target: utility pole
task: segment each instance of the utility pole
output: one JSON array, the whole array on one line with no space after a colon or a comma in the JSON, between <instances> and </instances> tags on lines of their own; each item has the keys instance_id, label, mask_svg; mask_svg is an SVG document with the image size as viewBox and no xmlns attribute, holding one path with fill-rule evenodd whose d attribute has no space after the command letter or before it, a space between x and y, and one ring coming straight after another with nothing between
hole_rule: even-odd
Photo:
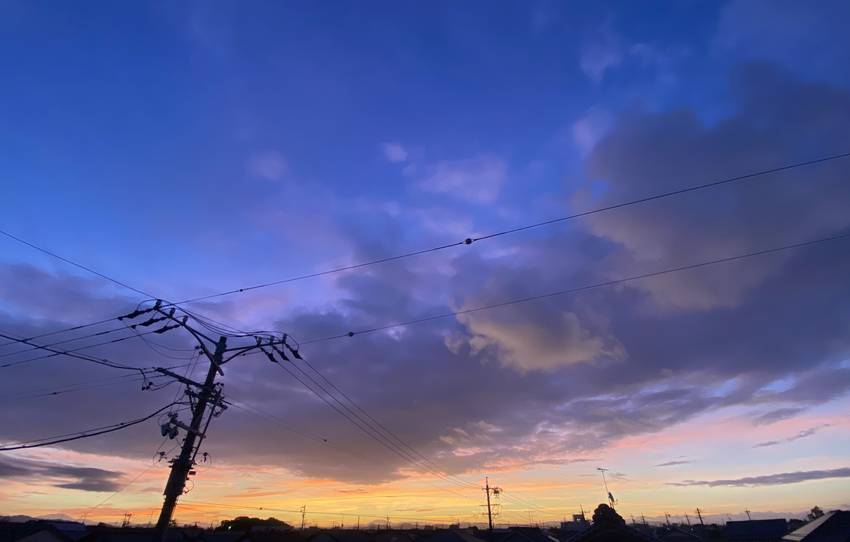
<instances>
[{"instance_id":1,"label":"utility pole","mask_svg":"<svg viewBox=\"0 0 850 542\"><path fill-rule=\"evenodd\" d=\"M696 512L698 516L701 526L704 526L703 517L702 517L700 508L696 508Z\"/></svg>"},{"instance_id":2,"label":"utility pole","mask_svg":"<svg viewBox=\"0 0 850 542\"><path fill-rule=\"evenodd\" d=\"M489 478L485 476L485 488L483 488L486 494L486 502L488 517L488 521L489 531L492 532L493 528L493 522L491 500L491 492L494 496L498 496L501 492L501 488L497 487L493 487L489 486Z\"/></svg>"},{"instance_id":3,"label":"utility pole","mask_svg":"<svg viewBox=\"0 0 850 542\"><path fill-rule=\"evenodd\" d=\"M306 511L306 504L301 506L301 530L303 531L305 527Z\"/></svg>"},{"instance_id":4,"label":"utility pole","mask_svg":"<svg viewBox=\"0 0 850 542\"><path fill-rule=\"evenodd\" d=\"M214 392L218 395L218 390L215 386L215 377L221 366L226 348L226 337L221 336L217 343L214 352L211 356L205 346L204 351L208 356L210 362L205 380L198 394L190 425L187 429L180 454L172 463L171 472L164 491L165 499L155 530L155 541L162 542L173 515L178 499L184 492L186 480L193 467L194 456L198 452L195 444L199 437L203 439L201 427L207 407Z\"/></svg>"},{"instance_id":5,"label":"utility pole","mask_svg":"<svg viewBox=\"0 0 850 542\"><path fill-rule=\"evenodd\" d=\"M119 317L119 320L133 320L143 314L157 313L144 321L133 323L129 328L146 327L166 320L166 325L153 333L163 333L171 329L182 328L191 334L198 343L197 348L210 362L204 383L200 383L164 368L156 368L155 371L185 385L192 416L188 426L179 420L176 413L169 414L169 421L161 426L163 436L176 437L181 429L186 432L179 455L171 461L171 470L164 491L165 499L154 532L153 542L164 542L167 530L172 521L178 498L184 493L188 477L195 474L194 468L199 450L213 417L220 415L227 408L222 393L222 385L216 382L216 374L223 375L222 365L238 356L244 355L254 350L261 350L272 363L290 362L285 350L297 359L302 359L297 348L289 345L286 334L277 335L268 333L238 335L237 338L254 339L255 343L228 348L226 333L214 339L188 324L189 318L204 325L203 321L191 314L181 310L184 314L180 317L176 316L177 306L164 311L162 301L158 300L151 308L137 309L129 314Z\"/></svg>"},{"instance_id":6,"label":"utility pole","mask_svg":"<svg viewBox=\"0 0 850 542\"><path fill-rule=\"evenodd\" d=\"M665 512L666 523L668 528L670 527L670 518L669 514Z\"/></svg>"},{"instance_id":7,"label":"utility pole","mask_svg":"<svg viewBox=\"0 0 850 542\"><path fill-rule=\"evenodd\" d=\"M748 520L752 521L751 517L750 512L747 508L747 510L745 510L746 516L747 514Z\"/></svg>"},{"instance_id":8,"label":"utility pole","mask_svg":"<svg viewBox=\"0 0 850 542\"><path fill-rule=\"evenodd\" d=\"M685 513L685 518L689 528L691 527L691 525L689 517L687 513Z\"/></svg>"}]
</instances>

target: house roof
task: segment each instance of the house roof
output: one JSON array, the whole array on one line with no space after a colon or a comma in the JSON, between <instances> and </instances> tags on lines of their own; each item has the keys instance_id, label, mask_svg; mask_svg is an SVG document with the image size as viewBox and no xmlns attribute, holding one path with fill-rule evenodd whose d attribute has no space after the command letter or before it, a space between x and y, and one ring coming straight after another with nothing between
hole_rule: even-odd
<instances>
[{"instance_id":1,"label":"house roof","mask_svg":"<svg viewBox=\"0 0 850 542\"><path fill-rule=\"evenodd\" d=\"M726 523L725 530L725 534L729 540L758 540L781 539L787 532L787 521L784 519L765 519L762 520L730 521Z\"/></svg>"},{"instance_id":2,"label":"house roof","mask_svg":"<svg viewBox=\"0 0 850 542\"><path fill-rule=\"evenodd\" d=\"M832 511L808 523L802 527L784 536L782 540L793 542L850 542L850 511Z\"/></svg>"},{"instance_id":3,"label":"house roof","mask_svg":"<svg viewBox=\"0 0 850 542\"><path fill-rule=\"evenodd\" d=\"M506 532L498 533L500 534L493 539L499 542L559 542L558 538L551 535L548 532L536 527L512 527Z\"/></svg>"},{"instance_id":4,"label":"house roof","mask_svg":"<svg viewBox=\"0 0 850 542\"><path fill-rule=\"evenodd\" d=\"M444 530L442 531L438 531L424 538L424 542L483 542L483 539L464 531L456 530Z\"/></svg>"},{"instance_id":5,"label":"house roof","mask_svg":"<svg viewBox=\"0 0 850 542\"><path fill-rule=\"evenodd\" d=\"M690 541L692 542L701 539L693 533L677 527L672 527L665 533L658 537L663 541Z\"/></svg>"},{"instance_id":6,"label":"house roof","mask_svg":"<svg viewBox=\"0 0 850 542\"><path fill-rule=\"evenodd\" d=\"M153 537L153 529L147 528L122 528L96 527L89 532L89 534L82 538L80 542L150 542ZM186 538L179 528L169 529L166 534L166 542L183 542Z\"/></svg>"}]
</instances>

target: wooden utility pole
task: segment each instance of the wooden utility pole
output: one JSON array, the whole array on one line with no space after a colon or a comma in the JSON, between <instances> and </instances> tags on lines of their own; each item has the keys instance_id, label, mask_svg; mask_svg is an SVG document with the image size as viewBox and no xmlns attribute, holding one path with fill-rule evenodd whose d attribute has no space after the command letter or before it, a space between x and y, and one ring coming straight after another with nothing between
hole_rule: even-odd
<instances>
[{"instance_id":1,"label":"wooden utility pole","mask_svg":"<svg viewBox=\"0 0 850 542\"><path fill-rule=\"evenodd\" d=\"M204 435L201 425L204 419L208 405L215 392L215 377L220 368L226 348L226 337L221 336L218 341L214 352L211 356L207 349L203 348L204 352L208 355L210 362L207 374L204 383L197 396L197 401L194 406L191 423L187 429L180 454L172 463L171 470L164 492L165 498L158 521L155 528L155 542L163 542L174 512L178 499L184 492L185 484L194 464L194 458L197 453L196 442L200 443Z\"/></svg>"},{"instance_id":2,"label":"wooden utility pole","mask_svg":"<svg viewBox=\"0 0 850 542\"><path fill-rule=\"evenodd\" d=\"M227 337L223 334L216 340L187 324L188 318L204 323L188 311L181 319L175 316L176 306L167 311L163 310L160 300L151 309L137 310L121 319L132 319L144 313L155 311L162 316L135 325L145 326L158 321L169 320L175 322L175 326L166 326L163 330L181 327L190 333L198 343L197 349L208 359L209 365L206 377L202 384L163 368L156 368L155 371L185 385L192 413L191 423L187 425L179 421L176 414L171 414L169 422L162 426L163 436L176 437L179 428L186 432L179 456L171 462L171 471L164 491L165 499L154 532L154 542L164 542L167 530L172 521L178 498L183 494L188 476L194 475L195 460L213 417L218 415L226 408L220 383L216 383L216 374L224 375L221 366L238 356L245 355L254 350L261 350L272 363L289 362L284 350L288 350L296 359L302 359L296 348L287 344L287 334L278 337L272 334L242 334L238 338L255 339L253 344L227 347Z\"/></svg>"},{"instance_id":3,"label":"wooden utility pole","mask_svg":"<svg viewBox=\"0 0 850 542\"><path fill-rule=\"evenodd\" d=\"M501 493L502 489L498 487L493 487L489 486L489 478L485 476L485 488L481 488L486 492L486 502L488 517L488 521L489 531L493 531L493 520L491 500L491 492L494 496L498 496Z\"/></svg>"},{"instance_id":4,"label":"wooden utility pole","mask_svg":"<svg viewBox=\"0 0 850 542\"><path fill-rule=\"evenodd\" d=\"M701 525L704 526L703 518L701 514L701 510L698 508L696 508L696 512L697 514Z\"/></svg>"},{"instance_id":5,"label":"wooden utility pole","mask_svg":"<svg viewBox=\"0 0 850 542\"><path fill-rule=\"evenodd\" d=\"M487 504L489 530L492 531L493 529L492 514L491 505L490 492L489 481L487 477L485 477L485 488Z\"/></svg>"}]
</instances>

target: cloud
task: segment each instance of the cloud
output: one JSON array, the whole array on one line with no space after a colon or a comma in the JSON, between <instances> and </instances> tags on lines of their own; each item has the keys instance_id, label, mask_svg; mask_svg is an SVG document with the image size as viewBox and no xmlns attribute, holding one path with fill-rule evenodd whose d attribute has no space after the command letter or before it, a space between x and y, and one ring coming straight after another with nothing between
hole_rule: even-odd
<instances>
[{"instance_id":1,"label":"cloud","mask_svg":"<svg viewBox=\"0 0 850 542\"><path fill-rule=\"evenodd\" d=\"M585 41L580 51L579 65L581 69L590 80L595 83L600 83L609 69L616 67L623 61L624 51L619 38L613 30L609 22L599 30L594 37Z\"/></svg>"},{"instance_id":2,"label":"cloud","mask_svg":"<svg viewBox=\"0 0 850 542\"><path fill-rule=\"evenodd\" d=\"M760 414L753 418L753 422L757 425L768 424L774 423L782 420L791 418L804 411L806 408L798 407L786 407L782 408L776 409Z\"/></svg>"},{"instance_id":3,"label":"cloud","mask_svg":"<svg viewBox=\"0 0 850 542\"><path fill-rule=\"evenodd\" d=\"M419 188L425 191L445 195L479 204L490 204L496 201L504 184L507 180L508 168L504 161L498 157L490 154L481 154L471 158L438 162L427 167L427 174L417 182Z\"/></svg>"},{"instance_id":4,"label":"cloud","mask_svg":"<svg viewBox=\"0 0 850 542\"><path fill-rule=\"evenodd\" d=\"M492 348L495 356L502 364L524 370L550 370L575 364L592 362L599 359L621 360L624 355L622 347L601 325L592 327L586 322L582 321L576 313L561 309L555 304L538 303L519 307L509 313L503 312L486 312L466 314L459 317L459 321L466 326L469 333L468 343L474 354ZM546 319L550 325L538 326L535 322Z\"/></svg>"},{"instance_id":5,"label":"cloud","mask_svg":"<svg viewBox=\"0 0 850 542\"><path fill-rule=\"evenodd\" d=\"M657 467L667 467L683 465L693 463L689 460L672 460L654 465Z\"/></svg>"},{"instance_id":6,"label":"cloud","mask_svg":"<svg viewBox=\"0 0 850 542\"><path fill-rule=\"evenodd\" d=\"M850 468L837 468L839 469L804 471L781 473L732 479L707 480L688 480L670 483L669 485L685 487L690 486L729 487L747 487L781 485L798 483L806 481L834 478L850 478Z\"/></svg>"},{"instance_id":7,"label":"cloud","mask_svg":"<svg viewBox=\"0 0 850 542\"><path fill-rule=\"evenodd\" d=\"M273 181L277 181L282 179L288 170L288 165L286 160L280 152L272 150L254 152L249 158L247 168L249 174L253 177L259 179Z\"/></svg>"},{"instance_id":8,"label":"cloud","mask_svg":"<svg viewBox=\"0 0 850 542\"><path fill-rule=\"evenodd\" d=\"M737 99L737 110L722 122L706 126L692 111L634 112L624 115L594 147L587 160L587 175L600 181L601 196L593 206L613 203L792 162L798 159L824 154L824 149L802 144L789 130L804 130L834 141L847 137L850 123L850 94L830 87L807 85L764 65L750 65L736 72L729 82ZM624 247L623 265L636 269L656 269L673 262L690 263L816 237L850 228L850 219L835 202L850 200L850 188L839 163L792 174L781 174L709 193L705 192L590 217L585 223L592 232ZM632 284L650 293L656 303L671 309L705 310L736 307L766 280L780 273L789 255L779 255L771 258L754 259L741 266L717 266L705 273L678 273L662 281L648 280ZM579 195L574 202L584 208L591 203ZM790 212L801 218L798 222L783 220ZM822 197L826 191L834 198ZM793 109L790 115L780 112Z\"/></svg>"},{"instance_id":9,"label":"cloud","mask_svg":"<svg viewBox=\"0 0 850 542\"><path fill-rule=\"evenodd\" d=\"M402 163L407 161L408 157L408 152L404 146L397 142L386 142L381 144L381 149L386 159L392 163Z\"/></svg>"},{"instance_id":10,"label":"cloud","mask_svg":"<svg viewBox=\"0 0 850 542\"><path fill-rule=\"evenodd\" d=\"M614 287L600 289L338 340L307 344L302 351L315 366L400 437L450 473L471 476L487 468L514 469L595 457L628 437L663 433L698 416L731 406L773 420L846 395L850 380L835 360L848 359L850 253L836 244ZM411 259L332 276L287 292L293 301L278 309L263 307L257 326L285 331L306 340L572 287L814 235L846 225L847 190L843 168L823 166L679 199L617 211L528 235L502 238L498 245L478 245L436 258ZM845 140L847 91L799 82L753 67L732 78L736 101L728 117L706 126L693 111L632 111L616 119L588 156L588 175L600 181L589 200L557 194L573 206L595 206L702 180L788 162L830 140ZM204 446L217 458L241 465L285 466L287 474L375 484L425 472L379 446L261 355L235 359L224 377L228 397L274 414L274 420L235 407L214 420ZM27 266L0 264L0 328L26 337L61 327L64 322L93 321L130 311L138 300L123 297L102 283ZM141 393L134 381L86 390L85 400L65 400L74 396L11 402L0 428L1 438L23 440L90 426L104 425L146 414L173 399L175 388ZM402 204L364 207L341 199L325 219L334 235L333 255L311 237L300 257L311 266L332 257L344 264L382 257L422 241L423 230L410 231L411 210ZM8 370L10 377L0 379L0 396L104 378L104 367L57 358ZM157 425L153 421L114 434L67 443L63 449L149 460L156 444ZM98 355L140 366L172 363L140 341L126 341L98 349ZM219 320L230 321L246 298L235 296L227 302L209 302L195 308ZM180 350L158 350L177 357L191 354L192 343L180 332L169 332L154 341ZM290 434L277 423L330 440L327 445ZM769 385L779 378L791 383L779 391ZM256 293L275 299L277 290Z\"/></svg>"},{"instance_id":11,"label":"cloud","mask_svg":"<svg viewBox=\"0 0 850 542\"><path fill-rule=\"evenodd\" d=\"M822 429L830 426L830 424L823 424L814 427L799 431L798 433L790 437L784 439L767 441L756 444L752 447L757 448L772 447L783 443L787 443L806 438L815 434Z\"/></svg>"},{"instance_id":12,"label":"cloud","mask_svg":"<svg viewBox=\"0 0 850 542\"><path fill-rule=\"evenodd\" d=\"M850 5L840 0L824 0L818 3L816 8L793 0L734 0L724 5L721 11L713 46L716 54L734 58L738 61L749 59L768 60L789 70L817 79L828 80L841 76L834 67L850 64L850 54L842 21L850 17Z\"/></svg>"},{"instance_id":13,"label":"cloud","mask_svg":"<svg viewBox=\"0 0 850 542\"><path fill-rule=\"evenodd\" d=\"M607 111L599 107L593 107L586 112L583 116L573 123L571 131L574 142L584 156L588 154L596 144L605 134L610 127L613 121L613 116Z\"/></svg>"},{"instance_id":14,"label":"cloud","mask_svg":"<svg viewBox=\"0 0 850 542\"><path fill-rule=\"evenodd\" d=\"M0 458L0 478L11 479L20 479L30 481L43 480L57 488L96 492L116 491L120 486L121 473L92 467L84 467L24 459L16 459Z\"/></svg>"}]
</instances>

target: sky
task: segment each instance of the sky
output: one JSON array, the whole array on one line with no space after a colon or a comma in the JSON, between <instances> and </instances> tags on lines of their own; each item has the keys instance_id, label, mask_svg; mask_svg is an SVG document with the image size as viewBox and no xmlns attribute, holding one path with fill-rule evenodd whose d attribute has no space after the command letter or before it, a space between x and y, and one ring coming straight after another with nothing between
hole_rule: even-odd
<instances>
[{"instance_id":1,"label":"sky","mask_svg":"<svg viewBox=\"0 0 850 542\"><path fill-rule=\"evenodd\" d=\"M843 27L850 5L840 1L522 2L33 2L2 0L0 23L0 229L162 299L189 299L428 248L677 189L850 151L850 39ZM847 508L850 483L850 241L837 241L334 340L304 344L300 352L328 379L445 474L409 462L380 446L261 355L239 358L224 369L225 395L240 404L214 420L202 450L209 454L177 507L177 521L210 523L236 515L270 515L298 523L302 504L312 525L381 521L482 523L484 476L503 489L497 523L556 521L606 500L597 467L608 467L608 483L623 517L682 518L699 507L710 520L801 514L812 507ZM850 159L821 163L613 210L418 256L192 303L190 309L241 329L282 331L302 342L850 232ZM157 455L175 451L153 420L110 435L0 455L0 509L5 513L117 522L125 512L142 524L157 515L168 466ZM0 368L0 442L12 443L135 419L173 400L177 386L148 391L122 371L59 356ZM127 313L146 297L10 239L0 236L0 333L30 336ZM84 351L140 367L186 362L193 345L186 333L172 331L147 342L133 339ZM19 345L0 345L2 363L35 357ZM90 331L114 329L114 320Z\"/></svg>"}]
</instances>

